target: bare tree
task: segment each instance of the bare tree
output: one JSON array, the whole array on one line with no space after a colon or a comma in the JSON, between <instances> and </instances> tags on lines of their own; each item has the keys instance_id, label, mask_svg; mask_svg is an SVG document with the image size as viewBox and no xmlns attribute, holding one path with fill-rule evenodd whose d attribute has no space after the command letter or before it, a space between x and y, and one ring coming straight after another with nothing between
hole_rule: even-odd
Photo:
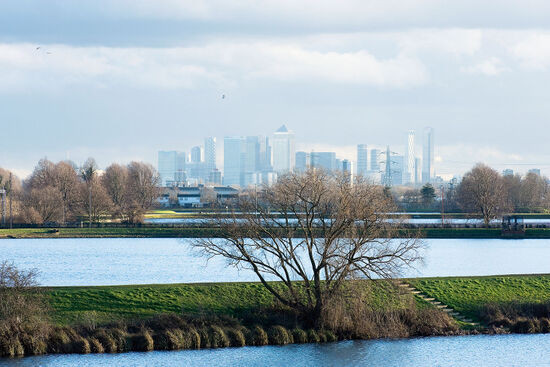
<instances>
[{"instance_id":1,"label":"bare tree","mask_svg":"<svg viewBox=\"0 0 550 367\"><path fill-rule=\"evenodd\" d=\"M97 222L101 220L101 218L109 214L113 207L112 202L103 185L95 182L91 187L91 191L93 199L92 201L88 201L90 192L89 187L85 184L81 184L80 189L80 194L83 212L89 214L91 222Z\"/></svg>"},{"instance_id":2,"label":"bare tree","mask_svg":"<svg viewBox=\"0 0 550 367\"><path fill-rule=\"evenodd\" d=\"M59 204L62 200L62 196L59 190L52 186L47 186L43 188L34 188L25 194L25 205L29 208L28 210L32 212L33 208L39 215L39 222L45 223L50 222L58 222L61 218L62 214L60 205Z\"/></svg>"},{"instance_id":3,"label":"bare tree","mask_svg":"<svg viewBox=\"0 0 550 367\"><path fill-rule=\"evenodd\" d=\"M128 180L128 171L127 167L116 164L111 164L102 176L102 183L112 202L115 216L122 216L124 211L124 206L126 201Z\"/></svg>"},{"instance_id":4,"label":"bare tree","mask_svg":"<svg viewBox=\"0 0 550 367\"><path fill-rule=\"evenodd\" d=\"M78 175L74 168L70 163L61 161L54 166L53 181L53 185L58 189L61 194L62 214L62 224L66 223L68 209L75 204L76 195L78 194L78 190L79 184Z\"/></svg>"},{"instance_id":5,"label":"bare tree","mask_svg":"<svg viewBox=\"0 0 550 367\"><path fill-rule=\"evenodd\" d=\"M520 175L517 174L513 175L504 175L503 179L504 197L507 202L506 206L512 210L517 211L521 206L521 189L522 179Z\"/></svg>"},{"instance_id":6,"label":"bare tree","mask_svg":"<svg viewBox=\"0 0 550 367\"><path fill-rule=\"evenodd\" d=\"M92 210L93 206L92 201L92 193L97 174L97 164L93 158L88 158L81 168L80 174L82 178L85 183L88 190L88 205L87 205L89 217L89 226L91 229L92 221Z\"/></svg>"},{"instance_id":7,"label":"bare tree","mask_svg":"<svg viewBox=\"0 0 550 367\"><path fill-rule=\"evenodd\" d=\"M321 326L324 312L350 279L359 278L394 277L404 268L421 259L420 252L423 242L413 237L406 238L396 222L392 221L389 214L395 210L392 200L385 195L382 187L373 185L361 178L352 185L344 175L332 175L320 170L309 170L302 174L291 173L280 178L274 186L252 191L240 199L240 213L234 213L231 218L220 218L217 223L221 228L222 238L197 240L193 245L207 255L225 257L233 266L252 270L273 296L283 304L301 314L304 320L316 326ZM268 280L278 280L282 286L275 285Z\"/></svg>"},{"instance_id":8,"label":"bare tree","mask_svg":"<svg viewBox=\"0 0 550 367\"><path fill-rule=\"evenodd\" d=\"M501 213L506 210L506 201L504 197L505 192L502 177L497 171L483 164L479 163L473 169L466 173L458 189L459 202L463 209L469 212L482 214L485 226L488 226L491 220L496 218Z\"/></svg>"},{"instance_id":9,"label":"bare tree","mask_svg":"<svg viewBox=\"0 0 550 367\"><path fill-rule=\"evenodd\" d=\"M136 222L141 221L146 210L150 209L159 194L159 184L160 180L157 171L149 164L138 162L131 162L128 166L128 180L126 200L126 213L130 222Z\"/></svg>"},{"instance_id":10,"label":"bare tree","mask_svg":"<svg viewBox=\"0 0 550 367\"><path fill-rule=\"evenodd\" d=\"M548 195L549 187L547 178L543 177L538 174L530 172L521 180L520 191L520 197L521 207L531 210L535 210L544 206Z\"/></svg>"}]
</instances>

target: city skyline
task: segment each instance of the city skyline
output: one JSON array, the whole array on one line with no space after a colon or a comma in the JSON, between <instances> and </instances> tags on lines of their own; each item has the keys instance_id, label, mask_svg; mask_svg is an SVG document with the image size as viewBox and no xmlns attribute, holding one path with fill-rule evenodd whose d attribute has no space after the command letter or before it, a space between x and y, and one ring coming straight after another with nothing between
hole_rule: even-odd
<instances>
[{"instance_id":1,"label":"city skyline","mask_svg":"<svg viewBox=\"0 0 550 367\"><path fill-rule=\"evenodd\" d=\"M437 130L438 147L434 161L444 169L440 174L462 174L477 162L484 162L501 170L509 167L522 172L537 166L548 176L550 156L544 134L550 110L545 98L550 77L548 5L542 2L500 2L498 7L469 1L443 6L427 1L414 1L412 7L397 7L382 2L372 5L346 1L320 6L311 17L311 6L273 1L264 7L248 3L222 3L205 1L200 9L189 2L166 2L163 7L149 0L141 1L137 10L120 1L80 1L78 6L67 0L32 5L36 11L24 11L27 1L0 3L0 121L4 140L0 150L0 165L26 177L40 158L81 162L92 155L102 167L113 161L123 163L139 160L155 163L158 150L196 145L206 136L258 135L287 123L302 140L295 149L337 152L339 156L353 160L356 145L364 141L383 142L400 150L406 142L395 131L417 130L416 141L425 125Z\"/></svg>"}]
</instances>

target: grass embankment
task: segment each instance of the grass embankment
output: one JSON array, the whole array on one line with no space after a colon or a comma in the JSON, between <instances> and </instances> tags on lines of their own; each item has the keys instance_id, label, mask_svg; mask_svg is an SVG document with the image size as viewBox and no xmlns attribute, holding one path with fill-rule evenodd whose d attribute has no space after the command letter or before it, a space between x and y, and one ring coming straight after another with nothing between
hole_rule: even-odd
<instances>
[{"instance_id":1,"label":"grass embankment","mask_svg":"<svg viewBox=\"0 0 550 367\"><path fill-rule=\"evenodd\" d=\"M515 275L499 276L465 277L424 278L410 279L410 284L426 294L447 305L464 315L478 321L485 311L487 305L533 304L550 302L550 274L543 275Z\"/></svg>"}]
</instances>

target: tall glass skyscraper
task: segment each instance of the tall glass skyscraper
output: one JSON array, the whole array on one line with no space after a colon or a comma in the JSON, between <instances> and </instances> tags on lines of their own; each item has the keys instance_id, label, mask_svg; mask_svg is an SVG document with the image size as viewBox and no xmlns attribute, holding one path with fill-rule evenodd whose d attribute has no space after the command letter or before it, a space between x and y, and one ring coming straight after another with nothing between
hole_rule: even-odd
<instances>
[{"instance_id":1,"label":"tall glass skyscraper","mask_svg":"<svg viewBox=\"0 0 550 367\"><path fill-rule=\"evenodd\" d=\"M207 137L204 141L204 152L206 168L207 173L209 174L217 168L216 163L216 138L214 137Z\"/></svg>"},{"instance_id":2,"label":"tall glass skyscraper","mask_svg":"<svg viewBox=\"0 0 550 367\"><path fill-rule=\"evenodd\" d=\"M423 134L423 145L422 168L422 182L427 183L432 181L435 175L434 164L434 129L430 127L425 127Z\"/></svg>"},{"instance_id":3,"label":"tall glass skyscraper","mask_svg":"<svg viewBox=\"0 0 550 367\"><path fill-rule=\"evenodd\" d=\"M223 181L224 185L235 185L242 186L244 179L244 159L246 155L245 144L245 139L242 137L224 137L224 176Z\"/></svg>"},{"instance_id":4,"label":"tall glass skyscraper","mask_svg":"<svg viewBox=\"0 0 550 367\"><path fill-rule=\"evenodd\" d=\"M272 140L273 170L278 173L284 173L292 171L295 165L295 150L294 133L288 130L284 124L273 134Z\"/></svg>"},{"instance_id":5,"label":"tall glass skyscraper","mask_svg":"<svg viewBox=\"0 0 550 367\"><path fill-rule=\"evenodd\" d=\"M177 151L158 151L158 170L162 186L168 186L181 182L185 180L185 153Z\"/></svg>"},{"instance_id":6,"label":"tall glass skyscraper","mask_svg":"<svg viewBox=\"0 0 550 367\"><path fill-rule=\"evenodd\" d=\"M407 143L405 149L405 154L403 172L403 184L415 183L415 130L409 130L407 136Z\"/></svg>"},{"instance_id":7,"label":"tall glass skyscraper","mask_svg":"<svg viewBox=\"0 0 550 367\"><path fill-rule=\"evenodd\" d=\"M360 176L367 176L368 168L368 154L367 145L365 144L360 144L358 145L357 146L357 175Z\"/></svg>"}]
</instances>

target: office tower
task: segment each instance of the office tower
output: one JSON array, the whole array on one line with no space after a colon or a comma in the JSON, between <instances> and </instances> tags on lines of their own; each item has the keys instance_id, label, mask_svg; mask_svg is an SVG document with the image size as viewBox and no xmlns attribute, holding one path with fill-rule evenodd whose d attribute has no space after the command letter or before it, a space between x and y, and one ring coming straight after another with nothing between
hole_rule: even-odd
<instances>
[{"instance_id":1,"label":"office tower","mask_svg":"<svg viewBox=\"0 0 550 367\"><path fill-rule=\"evenodd\" d=\"M422 182L427 183L432 181L435 175L434 174L434 129L430 127L425 127L423 134L423 145L422 168Z\"/></svg>"},{"instance_id":2,"label":"office tower","mask_svg":"<svg viewBox=\"0 0 550 367\"><path fill-rule=\"evenodd\" d=\"M422 170L421 159L419 158L415 158L415 180L414 178L415 184L419 184L421 182L422 174Z\"/></svg>"},{"instance_id":3,"label":"office tower","mask_svg":"<svg viewBox=\"0 0 550 367\"><path fill-rule=\"evenodd\" d=\"M242 186L244 179L244 159L246 155L245 150L245 139L242 137L224 137L224 177L223 179L224 185L237 185Z\"/></svg>"},{"instance_id":4,"label":"office tower","mask_svg":"<svg viewBox=\"0 0 550 367\"><path fill-rule=\"evenodd\" d=\"M301 151L297 151L299 152L296 152L295 163L295 171L298 172L305 172L310 166L310 157L309 153Z\"/></svg>"},{"instance_id":5,"label":"office tower","mask_svg":"<svg viewBox=\"0 0 550 367\"><path fill-rule=\"evenodd\" d=\"M379 172L380 170L380 153L381 153L379 149L371 149L370 153L371 161L370 159L371 167L371 171L375 172Z\"/></svg>"},{"instance_id":6,"label":"office tower","mask_svg":"<svg viewBox=\"0 0 550 367\"><path fill-rule=\"evenodd\" d=\"M397 155L392 157L392 186L397 186L402 185L404 184L403 179L405 175L404 171L405 167L405 157L401 155Z\"/></svg>"},{"instance_id":7,"label":"office tower","mask_svg":"<svg viewBox=\"0 0 550 367\"><path fill-rule=\"evenodd\" d=\"M258 136L247 136L245 139L245 163L244 172L255 172L260 170L260 142Z\"/></svg>"},{"instance_id":8,"label":"office tower","mask_svg":"<svg viewBox=\"0 0 550 367\"><path fill-rule=\"evenodd\" d=\"M191 160L190 158L191 163L199 163L203 161L203 151L202 147L198 146L194 146L191 150Z\"/></svg>"},{"instance_id":9,"label":"office tower","mask_svg":"<svg viewBox=\"0 0 550 367\"><path fill-rule=\"evenodd\" d=\"M273 170L278 173L285 173L293 170L295 165L295 156L294 133L288 130L284 124L273 134L272 141L272 158Z\"/></svg>"},{"instance_id":10,"label":"office tower","mask_svg":"<svg viewBox=\"0 0 550 367\"><path fill-rule=\"evenodd\" d=\"M161 186L170 186L175 183L180 182L185 180L185 153L180 152L176 151L158 151L158 170L161 181Z\"/></svg>"},{"instance_id":11,"label":"office tower","mask_svg":"<svg viewBox=\"0 0 550 367\"><path fill-rule=\"evenodd\" d=\"M222 176L221 172L217 169L215 168L209 172L209 177L208 182L215 185L221 185L222 183Z\"/></svg>"},{"instance_id":12,"label":"office tower","mask_svg":"<svg viewBox=\"0 0 550 367\"><path fill-rule=\"evenodd\" d=\"M415 167L415 130L409 130L407 137L407 143L405 149L404 161L403 174L403 184L415 183L414 179L415 175L414 167Z\"/></svg>"},{"instance_id":13,"label":"office tower","mask_svg":"<svg viewBox=\"0 0 550 367\"><path fill-rule=\"evenodd\" d=\"M512 176L514 175L514 171L511 169L504 169L502 173L503 176Z\"/></svg>"},{"instance_id":14,"label":"office tower","mask_svg":"<svg viewBox=\"0 0 550 367\"><path fill-rule=\"evenodd\" d=\"M532 173L537 175L540 176L541 174L541 173L540 169L536 168L532 168L534 169L530 169L529 168L528 173Z\"/></svg>"},{"instance_id":15,"label":"office tower","mask_svg":"<svg viewBox=\"0 0 550 367\"><path fill-rule=\"evenodd\" d=\"M216 137L207 137L204 141L204 158L206 166L206 170L208 174L217 168L216 161Z\"/></svg>"},{"instance_id":16,"label":"office tower","mask_svg":"<svg viewBox=\"0 0 550 367\"><path fill-rule=\"evenodd\" d=\"M337 169L336 158L336 152L312 152L310 155L311 168L321 168L328 171L333 171Z\"/></svg>"},{"instance_id":17,"label":"office tower","mask_svg":"<svg viewBox=\"0 0 550 367\"><path fill-rule=\"evenodd\" d=\"M263 172L268 172L272 171L271 154L271 147L269 144L269 138L264 136L259 136L259 169Z\"/></svg>"},{"instance_id":18,"label":"office tower","mask_svg":"<svg viewBox=\"0 0 550 367\"><path fill-rule=\"evenodd\" d=\"M360 176L367 176L368 168L368 154L367 145L365 144L360 144L358 145L357 146L357 175Z\"/></svg>"},{"instance_id":19,"label":"office tower","mask_svg":"<svg viewBox=\"0 0 550 367\"><path fill-rule=\"evenodd\" d=\"M353 181L353 168L351 160L345 159L341 161L342 167L342 172L348 183L352 183Z\"/></svg>"}]
</instances>

